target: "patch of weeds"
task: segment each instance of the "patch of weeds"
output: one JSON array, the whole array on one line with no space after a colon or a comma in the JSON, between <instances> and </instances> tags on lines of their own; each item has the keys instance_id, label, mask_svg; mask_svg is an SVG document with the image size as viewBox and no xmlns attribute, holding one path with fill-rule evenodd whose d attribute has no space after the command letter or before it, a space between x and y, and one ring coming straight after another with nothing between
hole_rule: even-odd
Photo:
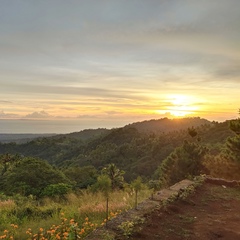
<instances>
[{"instance_id":1,"label":"patch of weeds","mask_svg":"<svg viewBox=\"0 0 240 240\"><path fill-rule=\"evenodd\" d=\"M129 238L133 233L134 226L134 222L132 221L127 221L125 222L124 222L119 225L119 230L120 228L123 232L123 236L126 238Z\"/></svg>"},{"instance_id":2,"label":"patch of weeds","mask_svg":"<svg viewBox=\"0 0 240 240\"><path fill-rule=\"evenodd\" d=\"M127 239L135 232L140 232L142 229L141 225L145 222L145 218L137 216L133 218L133 220L129 221L131 220L124 222L122 222L118 227L122 232L123 236Z\"/></svg>"},{"instance_id":3,"label":"patch of weeds","mask_svg":"<svg viewBox=\"0 0 240 240\"><path fill-rule=\"evenodd\" d=\"M135 217L134 220L134 225L139 224L143 224L145 221L145 219L141 217Z\"/></svg>"},{"instance_id":4,"label":"patch of weeds","mask_svg":"<svg viewBox=\"0 0 240 240\"><path fill-rule=\"evenodd\" d=\"M191 194L195 192L196 185L195 187L195 185L192 185L188 186L188 187L184 189L180 189L179 194L178 192L177 198L183 200L187 199L187 197Z\"/></svg>"}]
</instances>

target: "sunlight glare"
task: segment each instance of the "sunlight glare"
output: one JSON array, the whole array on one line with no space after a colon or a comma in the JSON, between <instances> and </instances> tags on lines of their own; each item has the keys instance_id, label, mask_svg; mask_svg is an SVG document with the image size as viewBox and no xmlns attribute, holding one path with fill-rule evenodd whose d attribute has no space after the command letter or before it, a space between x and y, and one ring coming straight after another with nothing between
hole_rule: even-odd
<instances>
[{"instance_id":1,"label":"sunlight glare","mask_svg":"<svg viewBox=\"0 0 240 240\"><path fill-rule=\"evenodd\" d=\"M195 105L194 104L194 97L186 95L169 95L166 97L167 101L165 102L169 103L169 106L165 107L167 108L163 110L157 110L156 112L159 114L168 114L174 117L183 117L185 116L194 114L197 109L198 111L198 107Z\"/></svg>"}]
</instances>

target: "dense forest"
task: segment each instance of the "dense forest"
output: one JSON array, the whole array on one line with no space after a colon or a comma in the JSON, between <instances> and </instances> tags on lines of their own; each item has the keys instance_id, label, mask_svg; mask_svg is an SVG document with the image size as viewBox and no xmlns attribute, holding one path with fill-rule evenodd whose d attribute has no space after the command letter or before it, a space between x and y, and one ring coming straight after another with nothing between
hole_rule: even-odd
<instances>
[{"instance_id":1,"label":"dense forest","mask_svg":"<svg viewBox=\"0 0 240 240\"><path fill-rule=\"evenodd\" d=\"M239 158L239 154L234 157L234 152L239 151L239 136L235 121L226 121L222 123L212 122L199 118L185 118L172 120L165 118L163 119L140 122L114 129L91 129L73 133L40 138L21 144L14 143L0 143L1 165L1 173L0 182L1 190L6 194L17 192L39 196L44 195L45 188L52 184L63 184L69 188L86 188L93 184L97 181L97 177L106 166L113 164L124 172L124 178L126 182L130 182L140 176L145 182L154 181L160 181L162 185L173 183L183 178L203 173L215 175L219 174L225 177L233 176L238 177L234 159ZM236 169L228 173L228 168ZM14 187L9 188L15 182Z\"/></svg>"}]
</instances>

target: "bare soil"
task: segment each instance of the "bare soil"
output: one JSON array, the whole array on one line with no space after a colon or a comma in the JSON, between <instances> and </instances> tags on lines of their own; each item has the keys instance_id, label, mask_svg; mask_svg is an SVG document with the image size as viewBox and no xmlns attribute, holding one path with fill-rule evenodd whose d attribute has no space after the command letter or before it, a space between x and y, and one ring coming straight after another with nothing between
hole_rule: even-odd
<instances>
[{"instance_id":1,"label":"bare soil","mask_svg":"<svg viewBox=\"0 0 240 240\"><path fill-rule=\"evenodd\" d=\"M217 239L224 240L240 240L240 186L234 186L216 185L216 183L211 183L205 182L204 184L197 188L195 192L189 196L184 200L180 199L164 207L159 208L150 213L145 215L145 222L133 234L129 239L159 240L163 239L174 240L186 239L191 240L213 240Z\"/></svg>"}]
</instances>

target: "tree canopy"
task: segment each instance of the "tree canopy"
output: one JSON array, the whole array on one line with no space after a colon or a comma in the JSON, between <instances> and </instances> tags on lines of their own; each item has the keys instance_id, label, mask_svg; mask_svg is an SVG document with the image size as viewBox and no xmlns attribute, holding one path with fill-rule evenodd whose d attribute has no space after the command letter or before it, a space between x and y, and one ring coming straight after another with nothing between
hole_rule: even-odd
<instances>
[{"instance_id":1,"label":"tree canopy","mask_svg":"<svg viewBox=\"0 0 240 240\"><path fill-rule=\"evenodd\" d=\"M27 157L14 161L8 168L0 177L0 186L3 191L8 194L16 193L20 193L27 196L31 194L39 197L43 191L48 185L53 184L57 184L62 183L69 184L70 182L63 173L56 169L45 161L38 159L30 157Z\"/></svg>"}]
</instances>

